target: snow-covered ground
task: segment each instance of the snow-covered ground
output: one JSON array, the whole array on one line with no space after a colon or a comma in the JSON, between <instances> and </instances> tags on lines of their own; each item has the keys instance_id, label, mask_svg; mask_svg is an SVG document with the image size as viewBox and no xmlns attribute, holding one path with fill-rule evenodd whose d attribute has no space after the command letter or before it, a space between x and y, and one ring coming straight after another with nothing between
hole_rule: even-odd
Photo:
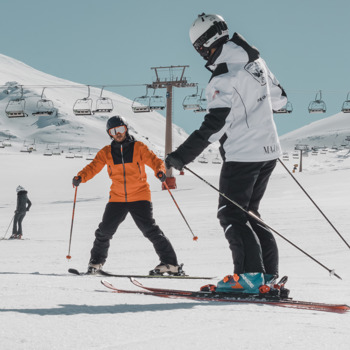
<instances>
[{"instance_id":1,"label":"snow-covered ground","mask_svg":"<svg viewBox=\"0 0 350 350\"><path fill-rule=\"evenodd\" d=\"M86 270L96 227L101 219L108 197L110 182L105 169L88 183L79 186L71 249L72 260L67 260L74 193L71 183L72 177L88 163L86 156L110 142L104 130L108 116L75 116L72 112L73 102L87 95L87 87L45 74L7 56L0 55L0 238L11 233L10 223L16 204L16 186L26 187L33 206L24 220L24 241L0 240L0 345L1 349L191 349L348 349L350 345L350 313L344 315L252 305L234 305L165 299L147 296L114 294L101 285L99 276L74 276L67 273L69 267ZM280 274L289 276L288 286L294 299L350 304L350 250L320 214L282 166L277 165L261 207L261 212L265 221L294 243L341 276L343 280L329 276L327 271L277 236L280 251ZM176 175L178 187L173 194L199 240L195 243L190 232L167 191L163 191L150 170L149 174L156 221L172 242L187 273L191 275L217 276L213 283L232 272L231 254L216 215L218 193L189 173L182 176ZM281 137L283 148L290 158L285 163L290 171L299 160L293 157L293 147L298 143L327 148L303 156L303 171L293 173L346 240L350 243L349 220L350 193L349 188L350 159L349 151L350 125L347 115L341 113ZM150 243L144 238L128 216L112 241L105 271L142 274L157 266L158 260ZM115 106L114 114L122 114L129 122L131 133L160 155L164 152L165 118L156 112L139 115L131 113L131 100L105 90L104 95L112 99ZM188 166L214 185L218 185L220 165L211 163L217 157L217 144L205 151L208 164L194 162ZM19 90L14 85L24 85L27 118L7 118L5 110L11 98L18 96ZM197 289L208 281L184 280L144 280L144 284L177 289ZM45 85L45 97L54 102L57 113L51 117L32 116ZM174 148L188 136L174 124L173 133ZM111 282L123 288L136 288L126 279L110 278ZM91 96L95 102L100 95L101 89L91 88ZM61 150L61 155L43 156L46 151ZM37 149L31 153L20 152L29 146ZM82 154L82 158L66 158L70 150L73 157ZM12 146L1 148L2 144L11 142Z\"/></svg>"},{"instance_id":2,"label":"snow-covered ground","mask_svg":"<svg viewBox=\"0 0 350 350\"><path fill-rule=\"evenodd\" d=\"M138 295L114 294L100 284L100 276L79 277L67 274L68 268L86 269L95 229L100 221L108 196L110 182L105 169L91 181L79 186L71 250L72 261L67 261L68 246L74 194L70 179L88 162L85 158L66 159L64 155L45 157L40 150L30 154L20 153L21 143L0 150L1 165L0 236L4 236L16 205L16 187L20 184L27 188L33 207L24 219L24 241L0 240L1 267L0 272L0 327L1 349L8 349L222 349L348 349L350 344L350 314L336 314L262 306L238 304L232 305L168 299ZM288 286L294 299L350 304L350 251L282 167L278 165L260 209L266 222L329 268L334 269L344 280L339 280L277 236L280 251L280 274L289 276ZM199 240L195 242L167 191L162 191L159 181L149 172L156 221L172 242L187 273L191 275L219 276L213 282L232 272L231 254L216 216L218 193L187 172L184 177L176 174L178 187L173 194ZM304 172L294 174L349 243L349 182L350 160L345 152L303 158ZM113 239L105 270L117 273L146 273L159 262L151 246L128 216ZM144 280L143 284L178 289L197 289L208 281L184 280ZM188 166L217 187L220 165L194 163ZM109 278L112 283L125 289L136 289L127 279ZM286 164L291 171L295 160L291 158Z\"/></svg>"}]
</instances>

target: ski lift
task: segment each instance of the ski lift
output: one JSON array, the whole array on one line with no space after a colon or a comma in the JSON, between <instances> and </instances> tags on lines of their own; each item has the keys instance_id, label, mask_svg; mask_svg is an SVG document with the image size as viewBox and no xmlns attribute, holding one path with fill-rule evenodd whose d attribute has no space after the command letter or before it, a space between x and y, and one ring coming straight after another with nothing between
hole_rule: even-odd
<instances>
[{"instance_id":1,"label":"ski lift","mask_svg":"<svg viewBox=\"0 0 350 350\"><path fill-rule=\"evenodd\" d=\"M148 88L146 88L146 94L146 95L139 97L135 98L132 104L132 109L134 113L138 113L149 112L151 111L150 104L150 98L147 94L148 94Z\"/></svg>"},{"instance_id":2,"label":"ski lift","mask_svg":"<svg viewBox=\"0 0 350 350\"><path fill-rule=\"evenodd\" d=\"M61 151L59 143L58 143L57 147L53 149L52 154L53 155L61 155L62 152Z\"/></svg>"},{"instance_id":3,"label":"ski lift","mask_svg":"<svg viewBox=\"0 0 350 350\"><path fill-rule=\"evenodd\" d=\"M90 161L94 159L95 157L96 156L92 153L91 152L89 148L89 152L87 156L86 155L86 160L89 160Z\"/></svg>"},{"instance_id":4,"label":"ski lift","mask_svg":"<svg viewBox=\"0 0 350 350\"><path fill-rule=\"evenodd\" d=\"M151 111L156 110L164 110L165 108L165 98L162 96L156 95L154 95L150 97L150 103L149 101L150 109ZM155 94L155 89L154 92Z\"/></svg>"},{"instance_id":5,"label":"ski lift","mask_svg":"<svg viewBox=\"0 0 350 350\"><path fill-rule=\"evenodd\" d=\"M214 164L221 164L222 163L221 160L218 155L212 160L213 165Z\"/></svg>"},{"instance_id":6,"label":"ski lift","mask_svg":"<svg viewBox=\"0 0 350 350\"><path fill-rule=\"evenodd\" d=\"M196 86L197 90L196 93L191 95L186 96L183 101L183 109L186 110L191 110L195 111L200 109L199 99L202 97L198 94L198 85Z\"/></svg>"},{"instance_id":7,"label":"ski lift","mask_svg":"<svg viewBox=\"0 0 350 350\"><path fill-rule=\"evenodd\" d=\"M73 113L76 115L91 115L92 113L92 100L90 97L90 87L88 84L88 95L87 97L82 99L78 99L75 103L73 107Z\"/></svg>"},{"instance_id":8,"label":"ski lift","mask_svg":"<svg viewBox=\"0 0 350 350\"><path fill-rule=\"evenodd\" d=\"M76 152L74 154L74 158L83 158L82 152L82 148L80 146L80 149Z\"/></svg>"},{"instance_id":9,"label":"ski lift","mask_svg":"<svg viewBox=\"0 0 350 350\"><path fill-rule=\"evenodd\" d=\"M292 103L289 101L288 100L287 104L280 109L278 110L274 110L273 113L276 114L287 114L292 113L293 109Z\"/></svg>"},{"instance_id":10,"label":"ski lift","mask_svg":"<svg viewBox=\"0 0 350 350\"><path fill-rule=\"evenodd\" d=\"M48 145L47 145L46 149L43 154L45 156L52 156L53 154L52 150L50 149Z\"/></svg>"},{"instance_id":11,"label":"ski lift","mask_svg":"<svg viewBox=\"0 0 350 350\"><path fill-rule=\"evenodd\" d=\"M314 101L311 101L308 107L309 114L310 113L325 113L326 111L326 105L324 101L322 99L322 94L321 90L317 92L317 93ZM319 95L319 99L318 97Z\"/></svg>"},{"instance_id":12,"label":"ski lift","mask_svg":"<svg viewBox=\"0 0 350 350\"><path fill-rule=\"evenodd\" d=\"M22 148L21 147L20 152L25 153L31 153L31 151L26 144L26 140L25 142L24 140Z\"/></svg>"},{"instance_id":13,"label":"ski lift","mask_svg":"<svg viewBox=\"0 0 350 350\"><path fill-rule=\"evenodd\" d=\"M66 154L66 158L70 159L74 159L75 157L74 158L74 153L69 150L70 151Z\"/></svg>"},{"instance_id":14,"label":"ski lift","mask_svg":"<svg viewBox=\"0 0 350 350\"><path fill-rule=\"evenodd\" d=\"M208 162L208 161L204 154L198 159L199 164L200 163L207 164Z\"/></svg>"},{"instance_id":15,"label":"ski lift","mask_svg":"<svg viewBox=\"0 0 350 350\"><path fill-rule=\"evenodd\" d=\"M54 112L54 105L52 101L50 100L44 99L44 94L45 86L42 91L41 98L37 103L37 111L33 113L32 114L32 115L37 116L51 116Z\"/></svg>"},{"instance_id":16,"label":"ski lift","mask_svg":"<svg viewBox=\"0 0 350 350\"><path fill-rule=\"evenodd\" d=\"M200 96L197 102L198 102L198 108L193 111L197 113L200 112L206 112L206 107L207 99L204 97L202 97L204 89L203 88Z\"/></svg>"},{"instance_id":17,"label":"ski lift","mask_svg":"<svg viewBox=\"0 0 350 350\"><path fill-rule=\"evenodd\" d=\"M342 106L342 112L345 113L350 113L350 92L348 92L346 102L345 100Z\"/></svg>"},{"instance_id":18,"label":"ski lift","mask_svg":"<svg viewBox=\"0 0 350 350\"><path fill-rule=\"evenodd\" d=\"M100 96L96 101L96 109L93 111L92 112L93 114L98 113L108 113L112 112L114 107L113 104L112 100L110 98L104 97L102 95L104 88L105 87L102 87Z\"/></svg>"},{"instance_id":19,"label":"ski lift","mask_svg":"<svg viewBox=\"0 0 350 350\"><path fill-rule=\"evenodd\" d=\"M27 117L28 115L24 112L25 106L25 100L23 97L23 86L20 86L21 90L21 95L19 98L13 99L9 101L5 110L5 112L8 118Z\"/></svg>"}]
</instances>

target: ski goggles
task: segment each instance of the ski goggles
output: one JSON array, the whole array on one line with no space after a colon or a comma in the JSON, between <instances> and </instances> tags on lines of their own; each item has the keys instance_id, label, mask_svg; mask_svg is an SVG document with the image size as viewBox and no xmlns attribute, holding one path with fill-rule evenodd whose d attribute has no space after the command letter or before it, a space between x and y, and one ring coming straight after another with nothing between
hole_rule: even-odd
<instances>
[{"instance_id":1,"label":"ski goggles","mask_svg":"<svg viewBox=\"0 0 350 350\"><path fill-rule=\"evenodd\" d=\"M120 126L116 127L115 127L108 130L109 135L114 136L118 134L116 133L121 133L121 134L125 133L127 129L125 125Z\"/></svg>"}]
</instances>

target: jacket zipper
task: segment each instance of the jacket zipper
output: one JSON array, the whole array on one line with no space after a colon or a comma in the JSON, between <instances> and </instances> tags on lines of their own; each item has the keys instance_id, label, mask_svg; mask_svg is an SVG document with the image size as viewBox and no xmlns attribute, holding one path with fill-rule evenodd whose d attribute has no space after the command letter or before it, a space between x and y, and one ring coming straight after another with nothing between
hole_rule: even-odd
<instances>
[{"instance_id":1,"label":"jacket zipper","mask_svg":"<svg viewBox=\"0 0 350 350\"><path fill-rule=\"evenodd\" d=\"M124 184L125 196L125 200L127 203L127 197L126 182L126 176L125 165L123 155L123 147L121 144L121 156L123 168L124 180Z\"/></svg>"},{"instance_id":2,"label":"jacket zipper","mask_svg":"<svg viewBox=\"0 0 350 350\"><path fill-rule=\"evenodd\" d=\"M137 164L139 171L141 177L141 170L139 162L137 162Z\"/></svg>"}]
</instances>

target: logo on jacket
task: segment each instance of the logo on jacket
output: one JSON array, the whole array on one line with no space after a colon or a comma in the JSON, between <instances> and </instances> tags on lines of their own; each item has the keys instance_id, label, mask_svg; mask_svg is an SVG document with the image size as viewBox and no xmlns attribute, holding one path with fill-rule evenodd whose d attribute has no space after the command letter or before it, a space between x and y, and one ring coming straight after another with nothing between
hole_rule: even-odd
<instances>
[{"instance_id":1,"label":"logo on jacket","mask_svg":"<svg viewBox=\"0 0 350 350\"><path fill-rule=\"evenodd\" d=\"M219 90L215 90L215 91L212 97L212 100L216 99L214 98L221 92Z\"/></svg>"},{"instance_id":2,"label":"logo on jacket","mask_svg":"<svg viewBox=\"0 0 350 350\"><path fill-rule=\"evenodd\" d=\"M260 62L258 61L254 61L246 64L245 69L250 75L262 85L265 85L266 83L266 79L264 75L264 71L263 70Z\"/></svg>"},{"instance_id":3,"label":"logo on jacket","mask_svg":"<svg viewBox=\"0 0 350 350\"><path fill-rule=\"evenodd\" d=\"M274 153L279 151L279 149L278 145L271 145L267 146L263 146L265 154L269 154Z\"/></svg>"}]
</instances>

